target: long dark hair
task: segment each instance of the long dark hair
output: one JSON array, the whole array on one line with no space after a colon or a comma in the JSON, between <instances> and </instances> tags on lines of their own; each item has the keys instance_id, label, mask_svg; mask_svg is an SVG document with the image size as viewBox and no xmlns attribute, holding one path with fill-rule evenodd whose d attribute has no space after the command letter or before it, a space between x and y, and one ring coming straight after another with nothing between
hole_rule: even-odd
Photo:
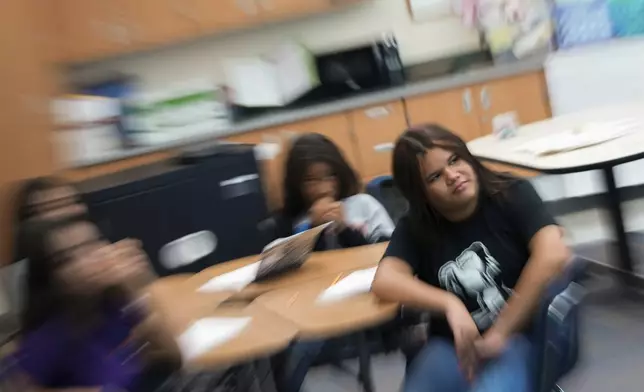
<instances>
[{"instance_id":1,"label":"long dark hair","mask_svg":"<svg viewBox=\"0 0 644 392\"><path fill-rule=\"evenodd\" d=\"M84 216L74 216L57 220L30 219L21 229L25 247L27 251L27 265L26 298L22 316L22 328L27 331L37 328L53 317L65 314L75 317L80 324L91 319L93 315L84 313L76 307L77 303L68 297L55 276L56 270L69 261L71 256L66 252L59 254L54 253L51 241L53 233L57 231L76 224L89 222ZM101 303L102 298L96 302Z\"/></svg>"},{"instance_id":2,"label":"long dark hair","mask_svg":"<svg viewBox=\"0 0 644 392\"><path fill-rule=\"evenodd\" d=\"M49 237L56 230L63 227L68 222L58 221L49 221L37 219L31 219L20 227L19 236L22 240L21 246L26 250L27 266L27 275L25 293L25 303L22 316L22 328L27 331L37 328L52 316L62 310L64 303L62 295L54 279L55 268L52 255L50 250Z\"/></svg>"},{"instance_id":3,"label":"long dark hair","mask_svg":"<svg viewBox=\"0 0 644 392\"><path fill-rule=\"evenodd\" d=\"M406 218L410 224L413 233L419 239L428 239L436 244L440 242L440 224L443 219L442 215L428 202L425 190L425 184L418 159L425 155L428 149L439 148L447 150L457 154L459 158L471 165L477 177L479 186L479 194L494 198L502 198L506 190L515 179L509 175L495 172L487 168L471 154L465 142L456 134L437 124L424 124L407 129L397 140L393 154L393 170L394 182L409 203L409 212Z\"/></svg>"},{"instance_id":4,"label":"long dark hair","mask_svg":"<svg viewBox=\"0 0 644 392\"><path fill-rule=\"evenodd\" d=\"M321 162L328 164L331 168L338 181L338 198L343 199L359 193L361 188L361 182L355 171L350 166L337 146L329 139L321 134L313 133L300 135L293 143L288 154L285 166L284 193L284 214L287 219L293 220L302 214L310 207L302 194L302 186L305 176L310 165Z\"/></svg>"},{"instance_id":5,"label":"long dark hair","mask_svg":"<svg viewBox=\"0 0 644 392\"><path fill-rule=\"evenodd\" d=\"M27 180L22 184L16 196L16 224L20 225L21 224L35 216L35 212L29 201L35 194L55 188L63 184L59 184L57 180L49 177L39 177Z\"/></svg>"},{"instance_id":6,"label":"long dark hair","mask_svg":"<svg viewBox=\"0 0 644 392\"><path fill-rule=\"evenodd\" d=\"M38 177L27 180L20 186L15 198L15 207L14 230L16 230L13 259L13 262L19 261L25 258L26 251L20 244L23 242L20 236L22 226L29 220L34 218L37 214L30 201L35 194L57 188L58 187L68 186L75 190L77 194L77 201L83 204L82 195L72 184L56 178L50 177Z\"/></svg>"}]
</instances>

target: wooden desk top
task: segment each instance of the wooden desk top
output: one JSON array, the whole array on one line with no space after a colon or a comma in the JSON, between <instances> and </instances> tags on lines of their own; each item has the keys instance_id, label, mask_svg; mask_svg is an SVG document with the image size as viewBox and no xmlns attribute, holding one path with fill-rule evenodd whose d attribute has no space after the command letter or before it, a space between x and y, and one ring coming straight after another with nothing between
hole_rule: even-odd
<instances>
[{"instance_id":1,"label":"wooden desk top","mask_svg":"<svg viewBox=\"0 0 644 392\"><path fill-rule=\"evenodd\" d=\"M286 287L300 284L324 277L334 276L338 273L376 266L387 248L387 243L376 244L353 248L313 253L302 267L261 283L253 283L238 293L234 293L233 298L251 300L267 292ZM214 277L227 273L255 262L259 260L259 256L251 256L245 258L219 264L204 270L189 279L189 284L193 286L195 290L200 287Z\"/></svg>"},{"instance_id":2,"label":"wooden desk top","mask_svg":"<svg viewBox=\"0 0 644 392\"><path fill-rule=\"evenodd\" d=\"M287 288L267 293L256 299L255 303L292 322L299 330L298 337L304 339L321 339L339 336L373 326L394 318L399 308L398 304L379 301L373 294L367 293L344 299L340 301L324 304L316 304L316 298L336 281L337 275L311 281L298 287Z\"/></svg>"},{"instance_id":3,"label":"wooden desk top","mask_svg":"<svg viewBox=\"0 0 644 392\"><path fill-rule=\"evenodd\" d=\"M468 147L473 155L480 159L538 171L551 174L563 174L604 168L639 159L644 157L644 130L638 131L628 135L596 145L561 153L539 156L516 150L519 146L550 135L556 138L556 134L568 130L573 130L585 124L596 122L608 122L631 118L644 122L644 103L610 106L577 113L559 116L520 127L516 136L508 139L499 139L492 135L481 137L469 142Z\"/></svg>"},{"instance_id":4,"label":"wooden desk top","mask_svg":"<svg viewBox=\"0 0 644 392\"><path fill-rule=\"evenodd\" d=\"M260 306L235 303L229 305L221 303L230 297L230 293L224 293L204 294L195 292L193 286L189 284L188 275L177 275L161 279L153 284L149 289L151 305L162 321L167 333L174 338L172 350L178 355L179 349L175 339L185 331L193 322L205 317L252 317L251 323L235 338L214 348L205 354L199 357L183 363L184 367L191 369L210 369L229 366L274 353L286 348L298 331L292 323L267 310Z\"/></svg>"}]
</instances>

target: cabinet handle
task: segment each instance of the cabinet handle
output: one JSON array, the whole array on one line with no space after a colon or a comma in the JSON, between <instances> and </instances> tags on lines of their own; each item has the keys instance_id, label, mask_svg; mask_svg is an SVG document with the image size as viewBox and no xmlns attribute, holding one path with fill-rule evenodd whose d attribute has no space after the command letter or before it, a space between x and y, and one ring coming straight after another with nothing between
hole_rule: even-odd
<instances>
[{"instance_id":1,"label":"cabinet handle","mask_svg":"<svg viewBox=\"0 0 644 392\"><path fill-rule=\"evenodd\" d=\"M251 174L243 175L226 180L220 182L220 187L223 199L232 199L259 191L260 187L258 186L259 178L259 174Z\"/></svg>"},{"instance_id":2,"label":"cabinet handle","mask_svg":"<svg viewBox=\"0 0 644 392\"><path fill-rule=\"evenodd\" d=\"M294 131L284 130L282 130L281 133L283 138L287 141L289 142L296 138L298 135L298 133Z\"/></svg>"},{"instance_id":3,"label":"cabinet handle","mask_svg":"<svg viewBox=\"0 0 644 392\"><path fill-rule=\"evenodd\" d=\"M470 90L469 88L464 91L463 96L463 101L462 103L464 112L467 113L471 113L472 107L472 99L471 88Z\"/></svg>"},{"instance_id":4,"label":"cabinet handle","mask_svg":"<svg viewBox=\"0 0 644 392\"><path fill-rule=\"evenodd\" d=\"M256 0L236 0L237 7L241 9L245 14L250 15L256 15L258 12L257 5L255 1Z\"/></svg>"},{"instance_id":5,"label":"cabinet handle","mask_svg":"<svg viewBox=\"0 0 644 392\"><path fill-rule=\"evenodd\" d=\"M394 148L394 143L390 142L386 143L384 143L378 144L373 146L374 151L379 153L392 151Z\"/></svg>"},{"instance_id":6,"label":"cabinet handle","mask_svg":"<svg viewBox=\"0 0 644 392\"><path fill-rule=\"evenodd\" d=\"M243 175L228 179L220 182L220 186L222 187L242 184L251 181L259 179L259 178L258 174L245 174L247 175Z\"/></svg>"},{"instance_id":7,"label":"cabinet handle","mask_svg":"<svg viewBox=\"0 0 644 392\"><path fill-rule=\"evenodd\" d=\"M124 24L114 23L107 23L102 21L94 20L91 23L93 27L99 34L109 41L115 43L127 45L131 43L131 39L129 30Z\"/></svg>"},{"instance_id":8,"label":"cabinet handle","mask_svg":"<svg viewBox=\"0 0 644 392\"><path fill-rule=\"evenodd\" d=\"M374 119L385 117L386 117L390 114L390 110L385 106L376 106L378 107L374 107L364 110L364 114L369 118Z\"/></svg>"},{"instance_id":9,"label":"cabinet handle","mask_svg":"<svg viewBox=\"0 0 644 392\"><path fill-rule=\"evenodd\" d=\"M487 111L491 108L491 100L487 87L483 87L481 90L480 95L480 102L481 104L483 109Z\"/></svg>"}]
</instances>

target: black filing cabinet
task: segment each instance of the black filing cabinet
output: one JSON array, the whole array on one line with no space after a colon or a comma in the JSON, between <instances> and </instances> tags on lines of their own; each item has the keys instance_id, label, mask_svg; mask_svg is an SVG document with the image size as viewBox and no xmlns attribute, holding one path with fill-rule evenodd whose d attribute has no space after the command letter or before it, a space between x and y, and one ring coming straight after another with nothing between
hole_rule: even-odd
<instances>
[{"instance_id":1,"label":"black filing cabinet","mask_svg":"<svg viewBox=\"0 0 644 392\"><path fill-rule=\"evenodd\" d=\"M268 214L265 197L262 190L259 170L252 149L246 146L224 146L192 163L183 163L171 161L142 167L86 181L80 184L81 190L85 193L92 217L110 240L115 241L128 237L140 239L157 273L162 276L178 273L196 272L220 262L259 253L270 238L260 229ZM217 246L215 252L192 264L172 270L166 269L159 261L159 251L164 244L202 230L209 230L217 236Z\"/></svg>"}]
</instances>

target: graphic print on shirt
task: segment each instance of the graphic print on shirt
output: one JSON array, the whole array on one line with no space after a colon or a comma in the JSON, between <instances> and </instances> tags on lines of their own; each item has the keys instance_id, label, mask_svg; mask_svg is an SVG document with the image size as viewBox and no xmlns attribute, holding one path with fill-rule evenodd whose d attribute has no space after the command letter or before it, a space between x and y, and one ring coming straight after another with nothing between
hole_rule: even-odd
<instances>
[{"instance_id":1,"label":"graphic print on shirt","mask_svg":"<svg viewBox=\"0 0 644 392\"><path fill-rule=\"evenodd\" d=\"M500 265L483 243L477 241L473 243L460 254L455 260L451 260L442 266L437 274L441 287L452 292L461 298L466 305L476 302L478 308L471 313L473 319L480 330L489 328L513 291L502 283L500 275L501 271Z\"/></svg>"}]
</instances>

